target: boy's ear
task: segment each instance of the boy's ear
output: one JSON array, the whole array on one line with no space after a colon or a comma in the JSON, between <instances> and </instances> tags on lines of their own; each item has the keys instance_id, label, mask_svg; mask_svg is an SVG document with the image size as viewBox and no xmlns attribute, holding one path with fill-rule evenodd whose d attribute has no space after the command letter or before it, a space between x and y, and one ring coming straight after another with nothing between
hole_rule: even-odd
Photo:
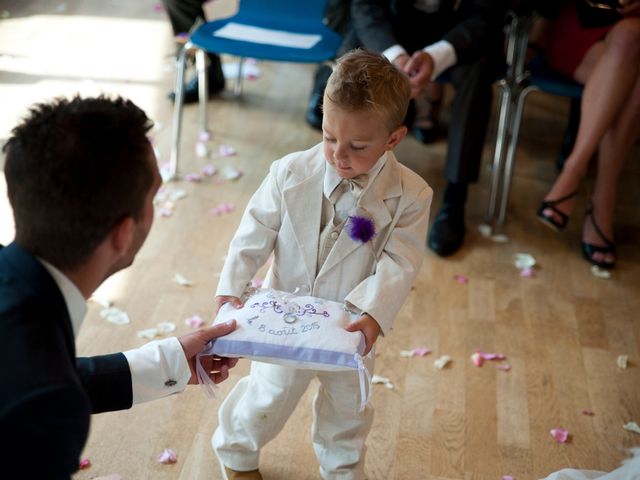
<instances>
[{"instance_id":1,"label":"boy's ear","mask_svg":"<svg viewBox=\"0 0 640 480\"><path fill-rule=\"evenodd\" d=\"M123 255L128 249L134 236L135 226L135 221L131 216L127 216L116 224L112 229L109 235L111 248L119 256Z\"/></svg>"},{"instance_id":2,"label":"boy's ear","mask_svg":"<svg viewBox=\"0 0 640 480\"><path fill-rule=\"evenodd\" d=\"M408 131L407 127L403 125L395 129L390 135L386 147L387 150L391 150L395 148L402 140L407 135Z\"/></svg>"}]
</instances>

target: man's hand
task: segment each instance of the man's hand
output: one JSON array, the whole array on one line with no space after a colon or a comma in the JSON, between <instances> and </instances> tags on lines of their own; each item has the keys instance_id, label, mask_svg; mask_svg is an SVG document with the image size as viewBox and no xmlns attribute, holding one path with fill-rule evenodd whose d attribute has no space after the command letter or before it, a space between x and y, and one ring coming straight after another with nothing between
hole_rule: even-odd
<instances>
[{"instance_id":1,"label":"man's hand","mask_svg":"<svg viewBox=\"0 0 640 480\"><path fill-rule=\"evenodd\" d=\"M640 16L640 0L619 0L621 7L617 8L617 10L621 15L625 17L634 16Z\"/></svg>"},{"instance_id":2,"label":"man's hand","mask_svg":"<svg viewBox=\"0 0 640 480\"><path fill-rule=\"evenodd\" d=\"M350 332L361 331L365 338L365 349L362 355L367 355L370 351L375 343L381 331L380 327L376 321L368 314L363 314L360 318L346 327L346 330Z\"/></svg>"},{"instance_id":3,"label":"man's hand","mask_svg":"<svg viewBox=\"0 0 640 480\"><path fill-rule=\"evenodd\" d=\"M411 89L411 95L413 98L417 98L422 90L424 90L430 82L434 67L434 62L432 57L427 53L418 49L404 65L403 70L409 77Z\"/></svg>"},{"instance_id":4,"label":"man's hand","mask_svg":"<svg viewBox=\"0 0 640 480\"><path fill-rule=\"evenodd\" d=\"M178 337L183 349L188 362L191 374L188 384L197 384L198 381L195 368L196 362L196 355L202 351L211 340L228 334L236 329L236 322L233 320L229 322L201 329L197 331ZM236 365L238 358L233 358L219 357L215 355L202 356L200 360L204 369L208 374L210 379L216 384L221 382L228 378L228 371Z\"/></svg>"},{"instance_id":5,"label":"man's hand","mask_svg":"<svg viewBox=\"0 0 640 480\"><path fill-rule=\"evenodd\" d=\"M243 305L242 301L238 297L222 295L222 296L215 296L216 309L214 315L218 312L222 305L226 303L230 303L236 308L241 308Z\"/></svg>"}]
</instances>

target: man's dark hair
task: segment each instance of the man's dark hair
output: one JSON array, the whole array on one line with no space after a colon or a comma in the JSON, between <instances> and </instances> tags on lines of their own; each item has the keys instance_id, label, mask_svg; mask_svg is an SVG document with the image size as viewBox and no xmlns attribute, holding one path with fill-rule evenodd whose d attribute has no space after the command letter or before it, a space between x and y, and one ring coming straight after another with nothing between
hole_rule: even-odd
<instances>
[{"instance_id":1,"label":"man's dark hair","mask_svg":"<svg viewBox=\"0 0 640 480\"><path fill-rule=\"evenodd\" d=\"M146 135L153 123L141 109L131 102L120 97L113 99L103 96L95 98L81 98L77 96L71 99L60 98L33 106L23 122L13 129L11 137L2 149L6 153L5 172L9 199L14 212L17 244L61 269L73 269L84 262L118 222L129 216L138 221L143 214L145 198L151 187L154 176L150 158L152 150Z\"/></svg>"}]
</instances>

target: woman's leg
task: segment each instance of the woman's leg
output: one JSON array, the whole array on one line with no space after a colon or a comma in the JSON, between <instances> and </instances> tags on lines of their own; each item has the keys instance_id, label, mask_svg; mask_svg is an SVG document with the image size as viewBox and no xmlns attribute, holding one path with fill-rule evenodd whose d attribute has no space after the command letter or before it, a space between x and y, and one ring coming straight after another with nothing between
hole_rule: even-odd
<instances>
[{"instance_id":1,"label":"woman's leg","mask_svg":"<svg viewBox=\"0 0 640 480\"><path fill-rule=\"evenodd\" d=\"M623 19L615 25L603 41L595 44L590 48L575 72L576 80L585 84L582 100L582 116L574 149L567 159L563 170L544 199L551 200L562 197L576 190L587 170L589 162L605 134L627 105L638 78L638 66L640 55L640 18ZM575 198L556 206L562 211L568 214L573 208ZM549 208L544 214L555 215Z\"/></svg>"}]
</instances>

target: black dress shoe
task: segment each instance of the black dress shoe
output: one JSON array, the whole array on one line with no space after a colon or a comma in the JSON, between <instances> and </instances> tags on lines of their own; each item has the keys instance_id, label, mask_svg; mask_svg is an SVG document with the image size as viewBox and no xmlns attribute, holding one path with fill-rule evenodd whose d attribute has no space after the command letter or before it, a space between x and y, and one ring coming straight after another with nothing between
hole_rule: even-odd
<instances>
[{"instance_id":1,"label":"black dress shoe","mask_svg":"<svg viewBox=\"0 0 640 480\"><path fill-rule=\"evenodd\" d=\"M464 209L443 207L438 214L429 234L428 243L429 248L440 256L445 257L455 253L463 244L465 232L464 213Z\"/></svg>"},{"instance_id":2,"label":"black dress shoe","mask_svg":"<svg viewBox=\"0 0 640 480\"><path fill-rule=\"evenodd\" d=\"M209 95L214 95L225 89L225 78L219 61L212 61L209 67L208 84L208 91ZM197 103L199 99L199 84L197 75L185 85L183 96L183 100L184 104L188 104ZM175 92L173 91L166 96L173 102L175 101Z\"/></svg>"}]
</instances>

